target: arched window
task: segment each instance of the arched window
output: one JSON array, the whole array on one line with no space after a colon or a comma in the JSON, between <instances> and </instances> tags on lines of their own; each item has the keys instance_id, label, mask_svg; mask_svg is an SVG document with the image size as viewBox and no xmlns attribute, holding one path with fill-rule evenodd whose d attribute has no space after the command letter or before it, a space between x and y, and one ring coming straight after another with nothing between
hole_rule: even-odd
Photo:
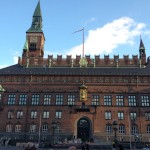
<instances>
[{"instance_id":1,"label":"arched window","mask_svg":"<svg viewBox=\"0 0 150 150\"><path fill-rule=\"evenodd\" d=\"M148 124L147 127L147 133L150 134L150 124Z\"/></svg>"},{"instance_id":2,"label":"arched window","mask_svg":"<svg viewBox=\"0 0 150 150\"><path fill-rule=\"evenodd\" d=\"M42 132L48 132L48 129L49 127L47 123L44 123L42 126Z\"/></svg>"},{"instance_id":3,"label":"arched window","mask_svg":"<svg viewBox=\"0 0 150 150\"><path fill-rule=\"evenodd\" d=\"M125 134L125 125L124 124L120 124L118 130L119 133L121 134Z\"/></svg>"},{"instance_id":4,"label":"arched window","mask_svg":"<svg viewBox=\"0 0 150 150\"><path fill-rule=\"evenodd\" d=\"M30 124L29 128L29 132L36 132L36 124L32 123L33 124Z\"/></svg>"},{"instance_id":5,"label":"arched window","mask_svg":"<svg viewBox=\"0 0 150 150\"><path fill-rule=\"evenodd\" d=\"M112 125L110 124L106 124L106 133L112 133Z\"/></svg>"},{"instance_id":6,"label":"arched window","mask_svg":"<svg viewBox=\"0 0 150 150\"><path fill-rule=\"evenodd\" d=\"M15 132L21 132L22 125L19 123L20 124L16 124L15 127Z\"/></svg>"},{"instance_id":7,"label":"arched window","mask_svg":"<svg viewBox=\"0 0 150 150\"><path fill-rule=\"evenodd\" d=\"M131 134L137 134L138 132L138 126L135 124L134 123L131 127Z\"/></svg>"},{"instance_id":8,"label":"arched window","mask_svg":"<svg viewBox=\"0 0 150 150\"><path fill-rule=\"evenodd\" d=\"M13 126L13 124L12 123L8 123L6 126L6 132L12 132Z\"/></svg>"}]
</instances>

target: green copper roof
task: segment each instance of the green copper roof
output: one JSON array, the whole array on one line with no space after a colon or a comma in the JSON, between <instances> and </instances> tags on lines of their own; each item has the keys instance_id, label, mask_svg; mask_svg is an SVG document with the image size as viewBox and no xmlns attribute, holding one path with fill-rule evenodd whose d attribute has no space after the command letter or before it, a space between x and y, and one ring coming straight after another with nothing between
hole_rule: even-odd
<instances>
[{"instance_id":1,"label":"green copper roof","mask_svg":"<svg viewBox=\"0 0 150 150\"><path fill-rule=\"evenodd\" d=\"M26 31L28 32L43 32L42 29L42 14L40 6L40 1L39 1L34 12L33 16L32 23L31 27Z\"/></svg>"},{"instance_id":2,"label":"green copper roof","mask_svg":"<svg viewBox=\"0 0 150 150\"><path fill-rule=\"evenodd\" d=\"M28 41L26 39L26 41L23 48L24 50L28 50Z\"/></svg>"},{"instance_id":3,"label":"green copper roof","mask_svg":"<svg viewBox=\"0 0 150 150\"><path fill-rule=\"evenodd\" d=\"M40 6L40 1L39 1L34 12L33 17L38 17L36 16L41 17L42 17L42 14Z\"/></svg>"}]
</instances>

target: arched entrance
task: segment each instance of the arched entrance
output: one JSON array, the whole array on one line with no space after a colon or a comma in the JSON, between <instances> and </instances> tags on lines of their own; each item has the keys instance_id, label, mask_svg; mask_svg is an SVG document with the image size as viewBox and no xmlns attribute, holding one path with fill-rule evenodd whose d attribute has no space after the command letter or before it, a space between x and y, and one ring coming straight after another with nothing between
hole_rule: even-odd
<instances>
[{"instance_id":1,"label":"arched entrance","mask_svg":"<svg viewBox=\"0 0 150 150\"><path fill-rule=\"evenodd\" d=\"M83 141L88 141L90 138L90 121L86 118L80 118L78 122L77 123L77 138L79 138Z\"/></svg>"}]
</instances>

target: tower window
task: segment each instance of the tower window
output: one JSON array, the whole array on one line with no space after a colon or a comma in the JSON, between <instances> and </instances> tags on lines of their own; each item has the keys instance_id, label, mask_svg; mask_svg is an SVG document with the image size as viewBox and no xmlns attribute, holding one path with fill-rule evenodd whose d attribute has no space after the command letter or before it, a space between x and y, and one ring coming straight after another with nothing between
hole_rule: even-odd
<instances>
[{"instance_id":1,"label":"tower window","mask_svg":"<svg viewBox=\"0 0 150 150\"><path fill-rule=\"evenodd\" d=\"M36 49L36 43L30 43L30 48L29 48L31 51L35 51Z\"/></svg>"}]
</instances>

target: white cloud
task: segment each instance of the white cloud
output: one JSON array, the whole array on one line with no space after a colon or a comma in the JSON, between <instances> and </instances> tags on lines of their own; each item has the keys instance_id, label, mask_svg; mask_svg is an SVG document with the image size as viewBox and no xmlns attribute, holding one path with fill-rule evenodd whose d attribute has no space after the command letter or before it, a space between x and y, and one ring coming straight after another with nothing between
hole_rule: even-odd
<instances>
[{"instance_id":1,"label":"white cloud","mask_svg":"<svg viewBox=\"0 0 150 150\"><path fill-rule=\"evenodd\" d=\"M14 56L13 59L14 64L17 64L18 62L18 57L16 56Z\"/></svg>"},{"instance_id":2,"label":"white cloud","mask_svg":"<svg viewBox=\"0 0 150 150\"><path fill-rule=\"evenodd\" d=\"M108 23L102 27L100 27L94 30L90 30L88 33L88 36L86 37L84 45L85 45L85 54L97 55L102 54L108 54L118 47L119 46L124 44L128 44L130 45L134 44L134 39L142 33L149 33L149 31L144 31L144 30L146 27L147 26L143 23L139 23L135 22L132 18L127 17L123 17ZM71 56L75 57L77 53L78 55L82 53L82 44L74 47L69 50L68 54L73 55Z\"/></svg>"}]
</instances>

